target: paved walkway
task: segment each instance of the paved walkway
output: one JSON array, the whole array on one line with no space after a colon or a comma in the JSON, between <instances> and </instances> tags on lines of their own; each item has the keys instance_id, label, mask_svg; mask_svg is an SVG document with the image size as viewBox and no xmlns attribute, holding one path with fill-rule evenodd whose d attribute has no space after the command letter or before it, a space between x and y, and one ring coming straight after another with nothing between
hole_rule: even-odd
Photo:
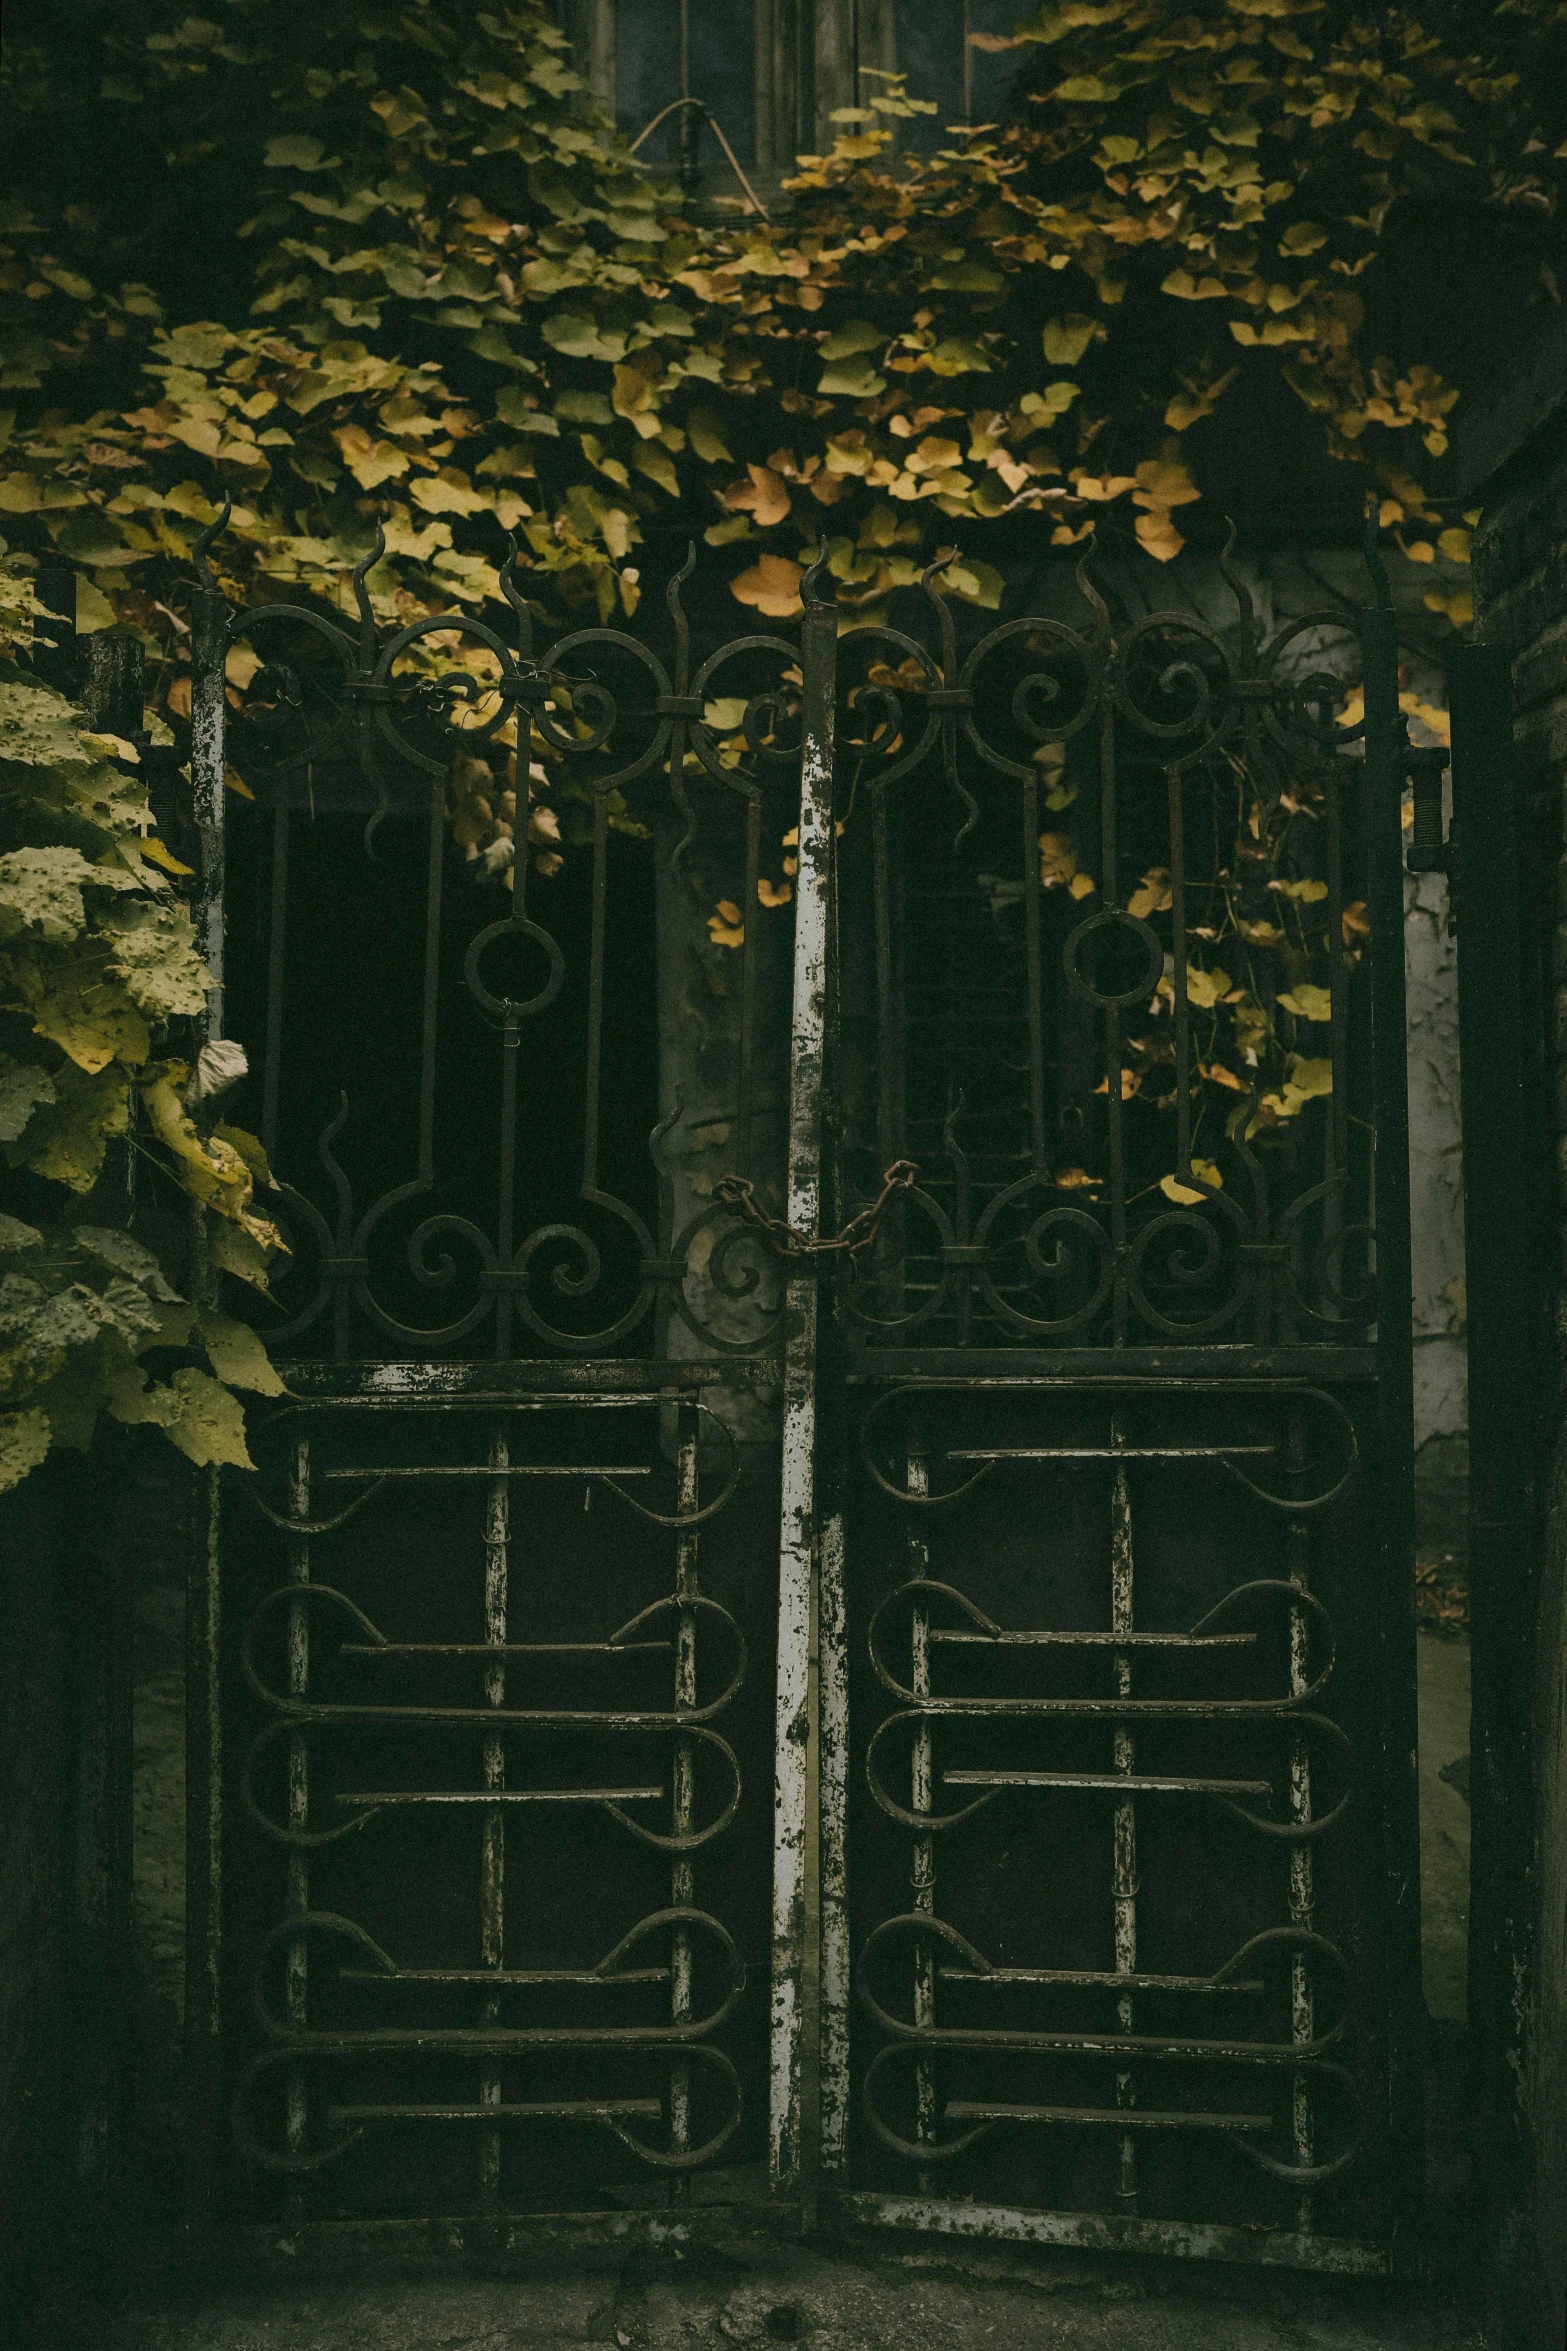
<instances>
[{"instance_id":1,"label":"paved walkway","mask_svg":"<svg viewBox=\"0 0 1567 2351\"><path fill-rule=\"evenodd\" d=\"M935 2250L873 2256L767 2245L748 2252L633 2259L618 2270L561 2279L427 2279L211 2285L170 2300L100 2308L77 2303L38 2315L25 2351L563 2351L585 2343L633 2351L699 2351L794 2342L816 2351L1481 2351L1485 2339L1473 2311L1418 2305L1411 2296L1331 2288L1292 2277L1197 2273L1175 2264L1119 2267L1067 2256L1011 2258Z\"/></svg>"}]
</instances>

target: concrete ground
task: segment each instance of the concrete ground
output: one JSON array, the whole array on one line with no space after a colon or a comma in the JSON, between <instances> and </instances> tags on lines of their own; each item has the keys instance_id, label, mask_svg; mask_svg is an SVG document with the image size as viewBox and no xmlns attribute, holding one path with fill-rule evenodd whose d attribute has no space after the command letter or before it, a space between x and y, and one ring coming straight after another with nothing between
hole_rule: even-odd
<instances>
[{"instance_id":1,"label":"concrete ground","mask_svg":"<svg viewBox=\"0 0 1567 2351\"><path fill-rule=\"evenodd\" d=\"M561 2351L584 2343L637 2351L698 2351L793 2342L817 2351L1472 2351L1485 2343L1473 2313L1283 2278L1192 2271L1175 2264L1114 2267L1069 2256L1015 2259L949 2250L874 2252L770 2246L739 2253L634 2258L615 2274L527 2279L394 2279L215 2284L168 2301L101 2307L80 2303L38 2316L29 2351Z\"/></svg>"}]
</instances>

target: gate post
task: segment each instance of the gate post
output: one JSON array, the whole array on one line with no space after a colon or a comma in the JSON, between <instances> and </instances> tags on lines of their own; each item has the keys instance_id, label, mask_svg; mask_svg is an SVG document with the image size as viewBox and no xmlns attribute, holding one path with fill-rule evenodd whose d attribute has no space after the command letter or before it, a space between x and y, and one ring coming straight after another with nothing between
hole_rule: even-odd
<instances>
[{"instance_id":1,"label":"gate post","mask_svg":"<svg viewBox=\"0 0 1567 2351\"><path fill-rule=\"evenodd\" d=\"M1376 547L1375 505L1367 521L1366 556L1376 587L1376 605L1363 613L1366 803L1372 962L1372 1061L1375 1145L1377 1449L1374 1507L1381 1578L1380 1609L1387 1673L1381 1765L1389 2048L1389 2133L1403 2160L1393 2259L1405 2274L1418 2260L1418 2222L1424 2199L1424 2094L1425 2016L1421 1975L1413 1494L1413 1353L1402 798L1408 759L1407 728L1399 707L1397 619Z\"/></svg>"},{"instance_id":2,"label":"gate post","mask_svg":"<svg viewBox=\"0 0 1567 2351\"><path fill-rule=\"evenodd\" d=\"M802 2055L806 1896L805 1876L809 1745L809 1645L817 1540L816 1445L817 1273L808 1259L790 1272L785 1309L781 1538L779 1567L770 2074L769 2177L773 2196L792 2199L800 2194L802 2163ZM834 854L833 779L837 612L823 558L802 581L802 753L794 957L786 1221L796 1233L818 1238L821 1213L824 1057L826 1046L829 936Z\"/></svg>"},{"instance_id":3,"label":"gate post","mask_svg":"<svg viewBox=\"0 0 1567 2351\"><path fill-rule=\"evenodd\" d=\"M1535 1987L1535 1798L1532 1735L1539 1555L1537 1510L1541 1403L1550 1394L1546 1215L1540 1178L1540 1119L1532 1061L1537 1015L1526 990L1517 815L1512 767L1511 650L1503 644L1460 648L1452 674L1454 830L1462 862L1454 887L1457 934L1469 1363L1472 1852L1469 1935L1469 2010L1475 2048L1481 2186L1492 2310L1517 2307L1530 2186L1529 2045Z\"/></svg>"}]
</instances>

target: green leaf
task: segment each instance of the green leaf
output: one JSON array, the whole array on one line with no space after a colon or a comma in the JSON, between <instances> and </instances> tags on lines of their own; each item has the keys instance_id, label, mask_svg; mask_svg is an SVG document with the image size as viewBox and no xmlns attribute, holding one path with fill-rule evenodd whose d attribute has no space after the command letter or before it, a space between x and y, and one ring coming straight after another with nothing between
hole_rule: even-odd
<instances>
[{"instance_id":1,"label":"green leaf","mask_svg":"<svg viewBox=\"0 0 1567 2351\"><path fill-rule=\"evenodd\" d=\"M39 1108L22 1139L5 1147L12 1166L24 1166L81 1194L90 1190L102 1171L108 1139L123 1136L128 1128L129 1082L124 1070L113 1066L93 1075L68 1062L55 1076L55 1103Z\"/></svg>"},{"instance_id":2,"label":"green leaf","mask_svg":"<svg viewBox=\"0 0 1567 2351\"><path fill-rule=\"evenodd\" d=\"M0 856L0 941L12 938L26 931L48 944L68 944L80 934L86 918L79 884L95 879L92 866L77 850L64 847L18 849Z\"/></svg>"},{"instance_id":3,"label":"green leaf","mask_svg":"<svg viewBox=\"0 0 1567 2351\"><path fill-rule=\"evenodd\" d=\"M33 1409L21 1412L0 1414L0 1492L11 1490L46 1458L53 1438L49 1420L42 1411Z\"/></svg>"},{"instance_id":4,"label":"green leaf","mask_svg":"<svg viewBox=\"0 0 1567 2351\"><path fill-rule=\"evenodd\" d=\"M821 375L817 389L824 396L834 394L858 398L875 396L885 389L887 379L875 370L869 361L852 359L827 366Z\"/></svg>"},{"instance_id":5,"label":"green leaf","mask_svg":"<svg viewBox=\"0 0 1567 2351\"><path fill-rule=\"evenodd\" d=\"M824 360L833 361L852 357L872 349L884 349L889 339L885 331L862 319L851 319L825 337L818 347L819 354Z\"/></svg>"},{"instance_id":6,"label":"green leaf","mask_svg":"<svg viewBox=\"0 0 1567 2351\"><path fill-rule=\"evenodd\" d=\"M207 1218L206 1233L207 1252L213 1265L264 1292L269 1291L270 1253L247 1229L214 1213Z\"/></svg>"},{"instance_id":7,"label":"green leaf","mask_svg":"<svg viewBox=\"0 0 1567 2351\"><path fill-rule=\"evenodd\" d=\"M110 978L107 949L97 942L82 942L67 955L40 961L32 957L12 958L11 977L23 1007L32 1014L35 1032L61 1047L80 1070L93 1077L117 1060L133 1066L145 1061L151 1044L146 1023L117 980Z\"/></svg>"},{"instance_id":8,"label":"green leaf","mask_svg":"<svg viewBox=\"0 0 1567 2351\"><path fill-rule=\"evenodd\" d=\"M305 134L292 133L275 136L268 140L263 161L270 168L294 169L309 172L322 167L323 147L321 140Z\"/></svg>"},{"instance_id":9,"label":"green leaf","mask_svg":"<svg viewBox=\"0 0 1567 2351\"><path fill-rule=\"evenodd\" d=\"M177 1294L170 1286L154 1253L126 1232L116 1229L79 1225L73 1228L73 1238L79 1248L101 1265L139 1284L151 1297L164 1303L179 1303Z\"/></svg>"},{"instance_id":10,"label":"green leaf","mask_svg":"<svg viewBox=\"0 0 1567 2351\"><path fill-rule=\"evenodd\" d=\"M602 327L592 318L573 312L557 312L545 320L541 331L545 342L553 349L568 357L600 359L611 363L625 358L627 337L623 332Z\"/></svg>"},{"instance_id":11,"label":"green leaf","mask_svg":"<svg viewBox=\"0 0 1567 2351\"><path fill-rule=\"evenodd\" d=\"M195 951L194 925L182 902L143 900L111 909L102 922L113 953L109 968L122 978L133 1002L155 1020L198 1015L205 1010L208 979L206 969Z\"/></svg>"},{"instance_id":12,"label":"green leaf","mask_svg":"<svg viewBox=\"0 0 1567 2351\"><path fill-rule=\"evenodd\" d=\"M12 1143L23 1133L37 1106L54 1102L55 1090L50 1074L37 1065L18 1061L6 1054L0 1054L0 1143ZM0 1241L0 1246L14 1246L18 1244Z\"/></svg>"},{"instance_id":13,"label":"green leaf","mask_svg":"<svg viewBox=\"0 0 1567 2351\"><path fill-rule=\"evenodd\" d=\"M180 1415L166 1429L171 1441L198 1466L228 1465L249 1470L256 1467L247 1450L243 1409L236 1398L214 1378L192 1366L184 1366L175 1372L171 1385L182 1401Z\"/></svg>"},{"instance_id":14,"label":"green leaf","mask_svg":"<svg viewBox=\"0 0 1567 2351\"><path fill-rule=\"evenodd\" d=\"M521 431L551 437L558 437L559 426L555 416L534 406L528 405L522 388L518 386L504 386L496 394L496 413L499 418Z\"/></svg>"},{"instance_id":15,"label":"green leaf","mask_svg":"<svg viewBox=\"0 0 1567 2351\"><path fill-rule=\"evenodd\" d=\"M213 1128L216 1138L234 1150L250 1171L254 1184L271 1189L274 1180L266 1152L260 1140L252 1132L224 1123Z\"/></svg>"},{"instance_id":16,"label":"green leaf","mask_svg":"<svg viewBox=\"0 0 1567 2351\"><path fill-rule=\"evenodd\" d=\"M228 1385L246 1388L271 1397L286 1393L284 1383L269 1359L260 1336L249 1327L204 1307L197 1314L197 1328L215 1374Z\"/></svg>"},{"instance_id":17,"label":"green leaf","mask_svg":"<svg viewBox=\"0 0 1567 2351\"><path fill-rule=\"evenodd\" d=\"M1044 327L1042 337L1045 356L1052 364L1066 366L1076 365L1089 346L1103 332L1098 321L1080 314L1070 314L1065 317L1051 320Z\"/></svg>"}]
</instances>

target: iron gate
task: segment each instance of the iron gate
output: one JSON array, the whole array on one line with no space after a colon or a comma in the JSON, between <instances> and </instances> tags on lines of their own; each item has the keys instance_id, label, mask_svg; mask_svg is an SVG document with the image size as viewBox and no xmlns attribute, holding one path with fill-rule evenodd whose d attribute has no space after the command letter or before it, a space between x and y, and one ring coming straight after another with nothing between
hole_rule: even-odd
<instances>
[{"instance_id":1,"label":"iron gate","mask_svg":"<svg viewBox=\"0 0 1567 2351\"><path fill-rule=\"evenodd\" d=\"M926 629L839 628L824 564L807 576L799 633L755 633L695 657L676 578L670 667L627 630L578 630L538 659L509 565L514 641L457 612L378 635L361 575L358 633L306 607L202 608L194 714L213 955L258 1065L249 1082L293 1253L269 1336L289 1389L256 1433L257 1473L214 1488L197 1588L190 2028L199 2216L283 2236L411 2229L445 2242L708 2225L757 2198L886 2225L1378 2270L1408 2221L1420 2171L1399 729L1391 613L1368 614L1363 688L1342 622L1316 615L1261 646L1241 580L1230 625L1159 613L1116 635L1084 561L1050 612L1005 623L964 647L929 575ZM820 2143L804 2143L802 2060L819 2053ZM245 780L222 844L226 760Z\"/></svg>"}]
</instances>

